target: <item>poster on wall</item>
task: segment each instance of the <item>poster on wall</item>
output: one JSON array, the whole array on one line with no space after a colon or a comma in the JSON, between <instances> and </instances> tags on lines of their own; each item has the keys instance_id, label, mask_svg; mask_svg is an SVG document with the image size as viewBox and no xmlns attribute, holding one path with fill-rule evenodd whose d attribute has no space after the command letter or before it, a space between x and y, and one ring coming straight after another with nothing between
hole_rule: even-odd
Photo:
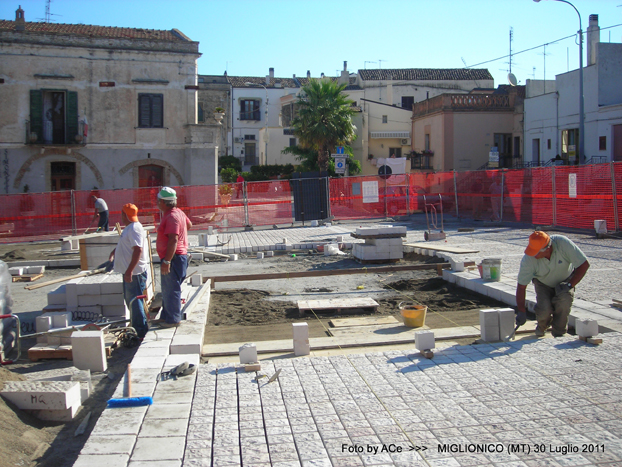
<instances>
[{"instance_id":1,"label":"poster on wall","mask_svg":"<svg viewBox=\"0 0 622 467\"><path fill-rule=\"evenodd\" d=\"M569 197L572 198L576 198L577 196L577 175L575 174L569 174L569 180L568 184L569 188Z\"/></svg>"},{"instance_id":2,"label":"poster on wall","mask_svg":"<svg viewBox=\"0 0 622 467\"><path fill-rule=\"evenodd\" d=\"M374 181L363 181L362 183L363 199L363 203L376 203L379 201L378 188L378 181L376 180Z\"/></svg>"}]
</instances>

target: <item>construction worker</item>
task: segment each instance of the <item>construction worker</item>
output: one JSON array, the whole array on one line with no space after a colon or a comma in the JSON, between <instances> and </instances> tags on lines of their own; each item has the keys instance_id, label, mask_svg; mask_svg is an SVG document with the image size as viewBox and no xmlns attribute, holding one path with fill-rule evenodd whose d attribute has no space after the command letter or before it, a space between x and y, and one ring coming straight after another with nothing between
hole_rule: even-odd
<instances>
[{"instance_id":1,"label":"construction worker","mask_svg":"<svg viewBox=\"0 0 622 467\"><path fill-rule=\"evenodd\" d=\"M567 237L560 235L549 235L541 231L536 231L529 236L529 243L520 264L516 294L517 308L516 325L523 325L526 321L526 313L525 304L526 288L529 282L533 282L536 294L536 302L535 311L537 326L535 333L537 337L542 337L550 325L553 337L561 337L566 333L568 318L573 300L575 287L582 279L590 266L584 253Z\"/></svg>"},{"instance_id":2,"label":"construction worker","mask_svg":"<svg viewBox=\"0 0 622 467\"><path fill-rule=\"evenodd\" d=\"M177 327L182 319L181 308L181 285L185 279L188 262L188 229L192 227L192 223L181 209L177 208L177 198L175 190L169 187L163 187L158 194L158 208L163 212L157 231L156 249L161 261L161 277L162 307L159 324L163 327Z\"/></svg>"},{"instance_id":3,"label":"construction worker","mask_svg":"<svg viewBox=\"0 0 622 467\"><path fill-rule=\"evenodd\" d=\"M135 298L143 294L148 276L147 270L149 263L148 254L150 246L147 242L145 231L137 216L138 210L134 204L129 203L122 206L122 220L125 226L116 247L111 253L109 259L114 262L114 271L123 274L123 288L125 302L130 309L132 320L132 325L141 339L145 336L148 330L147 320L144 308L143 300Z\"/></svg>"},{"instance_id":4,"label":"construction worker","mask_svg":"<svg viewBox=\"0 0 622 467\"><path fill-rule=\"evenodd\" d=\"M97 231L101 230L107 232L109 228L109 213L107 204L103 198L99 198L93 194L92 196L94 203L95 208L94 215L91 225L97 218L99 215L99 219Z\"/></svg>"}]
</instances>

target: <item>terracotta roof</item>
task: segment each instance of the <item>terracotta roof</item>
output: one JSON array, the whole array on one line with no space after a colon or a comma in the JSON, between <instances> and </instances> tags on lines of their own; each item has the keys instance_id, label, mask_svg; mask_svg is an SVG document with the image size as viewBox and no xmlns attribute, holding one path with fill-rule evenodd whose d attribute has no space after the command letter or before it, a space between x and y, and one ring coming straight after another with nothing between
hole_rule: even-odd
<instances>
[{"instance_id":1,"label":"terracotta roof","mask_svg":"<svg viewBox=\"0 0 622 467\"><path fill-rule=\"evenodd\" d=\"M410 69L375 69L357 70L362 79L367 81L378 80L473 80L494 80L488 69L466 69L462 68L454 69L426 69L412 68Z\"/></svg>"},{"instance_id":2,"label":"terracotta roof","mask_svg":"<svg viewBox=\"0 0 622 467\"><path fill-rule=\"evenodd\" d=\"M92 37L126 39L140 39L157 40L177 42L181 41L186 42L191 41L188 37L176 29L168 30L159 30L136 28L109 27L78 24L61 24L41 22L25 22L25 32L36 33L75 35ZM15 31L15 21L4 20L0 20L0 30Z\"/></svg>"},{"instance_id":3,"label":"terracotta roof","mask_svg":"<svg viewBox=\"0 0 622 467\"><path fill-rule=\"evenodd\" d=\"M275 83L280 81L280 88L295 88L299 87L293 78L280 78L276 77L270 79L270 84L266 86L266 77L255 77L233 76L227 76L227 80L232 86L237 88L246 87L251 88L261 86L265 86L268 88L276 88ZM255 85L255 86L248 85L245 83L251 83Z\"/></svg>"},{"instance_id":4,"label":"terracotta roof","mask_svg":"<svg viewBox=\"0 0 622 467\"><path fill-rule=\"evenodd\" d=\"M330 77L324 76L324 78L310 77L312 78L302 77L296 79L300 82L301 86L304 86L310 82L310 80L314 79L318 80L321 79L328 79L331 81L335 82L339 80L339 78L337 77Z\"/></svg>"}]
</instances>

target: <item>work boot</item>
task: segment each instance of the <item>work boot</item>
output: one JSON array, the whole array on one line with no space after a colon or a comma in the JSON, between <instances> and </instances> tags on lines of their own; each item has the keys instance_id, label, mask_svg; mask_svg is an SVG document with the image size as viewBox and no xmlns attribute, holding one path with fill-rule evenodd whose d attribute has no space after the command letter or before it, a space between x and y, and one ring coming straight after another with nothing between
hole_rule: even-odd
<instances>
[{"instance_id":1,"label":"work boot","mask_svg":"<svg viewBox=\"0 0 622 467\"><path fill-rule=\"evenodd\" d=\"M539 327L538 325L535 330L535 336L538 337L544 337L545 333L546 332Z\"/></svg>"}]
</instances>

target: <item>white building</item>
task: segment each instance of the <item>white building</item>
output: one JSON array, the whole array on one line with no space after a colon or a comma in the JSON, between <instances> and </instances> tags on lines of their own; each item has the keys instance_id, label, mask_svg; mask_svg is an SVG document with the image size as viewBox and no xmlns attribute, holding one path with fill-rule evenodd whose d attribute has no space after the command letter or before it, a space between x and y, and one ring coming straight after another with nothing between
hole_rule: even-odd
<instances>
[{"instance_id":1,"label":"white building","mask_svg":"<svg viewBox=\"0 0 622 467\"><path fill-rule=\"evenodd\" d=\"M601 43L598 22L598 15L590 15L590 25L587 31L587 63L583 70L584 78L584 102L585 160L580 163L593 163L615 161L622 161L622 87L620 83L622 72L622 43ZM535 165L545 164L559 154L565 163L577 164L579 121L579 69L555 76L555 81L537 82L527 80L527 90L525 104L525 162Z\"/></svg>"}]
</instances>

